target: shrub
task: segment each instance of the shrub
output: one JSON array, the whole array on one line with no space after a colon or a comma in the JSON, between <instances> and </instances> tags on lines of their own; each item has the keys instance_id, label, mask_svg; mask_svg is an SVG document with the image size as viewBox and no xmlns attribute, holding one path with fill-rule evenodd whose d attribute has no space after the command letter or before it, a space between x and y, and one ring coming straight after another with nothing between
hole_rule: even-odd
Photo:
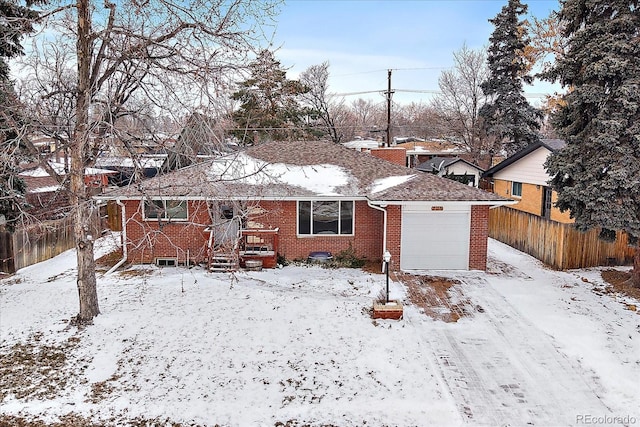
<instances>
[{"instance_id":1,"label":"shrub","mask_svg":"<svg viewBox=\"0 0 640 427\"><path fill-rule=\"evenodd\" d=\"M277 264L284 266L286 266L290 264L289 260L286 259L282 254L278 253L277 256Z\"/></svg>"},{"instance_id":2,"label":"shrub","mask_svg":"<svg viewBox=\"0 0 640 427\"><path fill-rule=\"evenodd\" d=\"M367 261L366 257L358 257L355 252L351 244L350 244L348 249L342 251L335 255L333 260L325 264L324 263L325 267L330 268L360 268L364 267Z\"/></svg>"}]
</instances>

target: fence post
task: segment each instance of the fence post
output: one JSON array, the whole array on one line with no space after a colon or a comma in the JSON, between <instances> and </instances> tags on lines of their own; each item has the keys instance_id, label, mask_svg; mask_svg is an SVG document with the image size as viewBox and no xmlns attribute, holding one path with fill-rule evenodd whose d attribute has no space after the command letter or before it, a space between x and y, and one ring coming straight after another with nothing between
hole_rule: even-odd
<instances>
[{"instance_id":1,"label":"fence post","mask_svg":"<svg viewBox=\"0 0 640 427\"><path fill-rule=\"evenodd\" d=\"M11 274L15 273L15 266L13 248L13 243L12 245L13 238L11 233L7 231L0 231L0 271Z\"/></svg>"}]
</instances>

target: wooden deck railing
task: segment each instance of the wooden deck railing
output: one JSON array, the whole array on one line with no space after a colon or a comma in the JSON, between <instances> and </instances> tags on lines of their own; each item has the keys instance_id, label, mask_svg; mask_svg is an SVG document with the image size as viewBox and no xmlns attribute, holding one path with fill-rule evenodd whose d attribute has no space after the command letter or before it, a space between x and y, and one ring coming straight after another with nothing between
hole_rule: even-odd
<instances>
[{"instance_id":1,"label":"wooden deck railing","mask_svg":"<svg viewBox=\"0 0 640 427\"><path fill-rule=\"evenodd\" d=\"M241 264L248 260L260 260L265 268L272 268L277 265L278 245L278 229L242 229L241 232L240 254Z\"/></svg>"}]
</instances>

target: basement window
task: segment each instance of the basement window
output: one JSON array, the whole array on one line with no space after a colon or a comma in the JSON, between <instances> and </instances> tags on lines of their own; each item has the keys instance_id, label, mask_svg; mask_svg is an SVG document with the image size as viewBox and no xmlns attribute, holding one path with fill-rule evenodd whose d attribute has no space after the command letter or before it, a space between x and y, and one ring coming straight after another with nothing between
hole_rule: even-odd
<instances>
[{"instance_id":1,"label":"basement window","mask_svg":"<svg viewBox=\"0 0 640 427\"><path fill-rule=\"evenodd\" d=\"M177 265L177 259L175 258L156 258L155 260L155 264L159 267L176 267Z\"/></svg>"}]
</instances>

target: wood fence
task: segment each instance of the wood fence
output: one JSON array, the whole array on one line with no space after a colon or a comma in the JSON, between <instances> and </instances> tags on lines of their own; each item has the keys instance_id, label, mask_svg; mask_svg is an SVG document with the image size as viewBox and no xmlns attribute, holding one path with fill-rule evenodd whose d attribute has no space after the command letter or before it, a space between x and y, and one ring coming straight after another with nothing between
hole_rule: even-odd
<instances>
[{"instance_id":1,"label":"wood fence","mask_svg":"<svg viewBox=\"0 0 640 427\"><path fill-rule=\"evenodd\" d=\"M0 271L11 273L23 268L51 258L67 250L75 247L75 241L73 233L73 216L68 216L59 220L46 221L23 228L17 229L13 232L0 232ZM101 234L100 217L99 211L96 210L91 226L91 233L98 238Z\"/></svg>"},{"instance_id":2,"label":"wood fence","mask_svg":"<svg viewBox=\"0 0 640 427\"><path fill-rule=\"evenodd\" d=\"M634 248L628 245L627 235L621 231L617 233L615 242L609 243L598 238L600 230L594 229L584 233L575 229L572 224L565 224L551 221L541 217L507 207L501 207L490 210L489 221L489 236L504 243L533 256L548 265L556 269L568 269L610 265L624 265L633 262Z\"/></svg>"}]
</instances>

